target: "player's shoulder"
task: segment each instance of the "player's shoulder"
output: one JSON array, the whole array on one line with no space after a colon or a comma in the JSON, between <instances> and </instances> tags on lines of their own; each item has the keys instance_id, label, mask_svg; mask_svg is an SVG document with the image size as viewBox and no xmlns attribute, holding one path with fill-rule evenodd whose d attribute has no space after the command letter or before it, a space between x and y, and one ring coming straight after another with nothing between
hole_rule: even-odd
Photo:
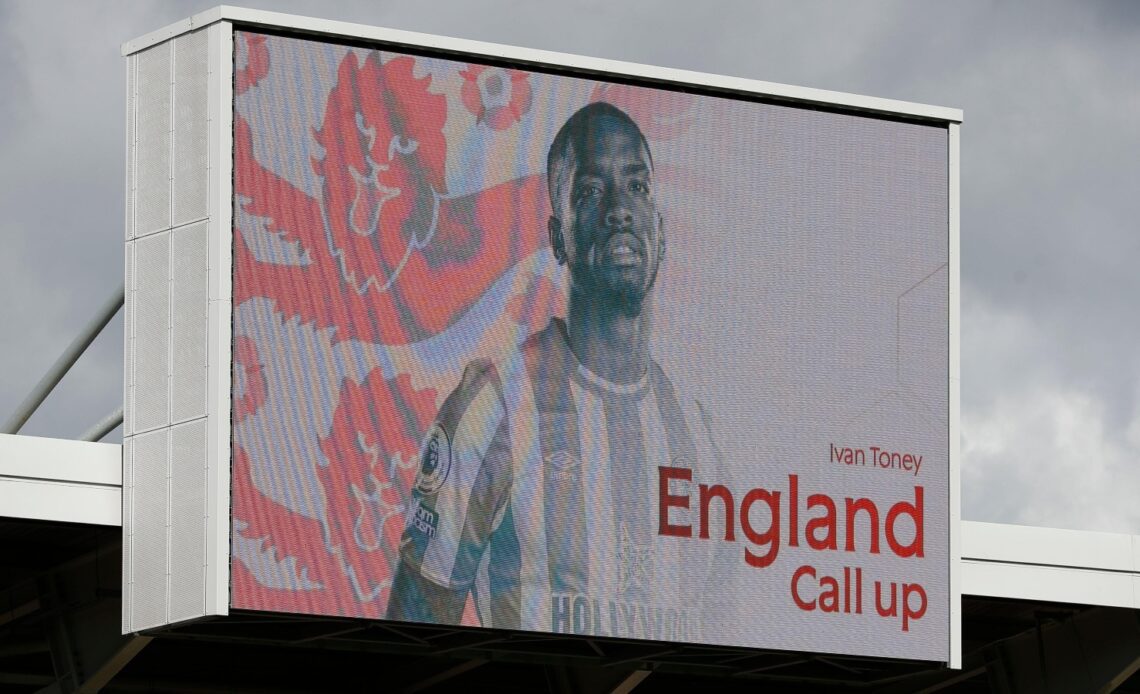
<instances>
[{"instance_id":1,"label":"player's shoulder","mask_svg":"<svg viewBox=\"0 0 1140 694\"><path fill-rule=\"evenodd\" d=\"M475 359L468 363L455 392L468 393L476 392L486 387L498 387L500 365L489 359Z\"/></svg>"},{"instance_id":2,"label":"player's shoulder","mask_svg":"<svg viewBox=\"0 0 1140 694\"><path fill-rule=\"evenodd\" d=\"M568 354L568 342L566 323L561 319L554 316L544 328L530 335L520 346L518 351L525 361L537 359L546 360Z\"/></svg>"},{"instance_id":3,"label":"player's shoulder","mask_svg":"<svg viewBox=\"0 0 1140 694\"><path fill-rule=\"evenodd\" d=\"M499 359L494 364L494 376L499 379L501 386L509 390L525 384L536 384L564 378L572 358L570 354L564 321L554 317L544 328L529 335L522 343Z\"/></svg>"},{"instance_id":4,"label":"player's shoulder","mask_svg":"<svg viewBox=\"0 0 1140 694\"><path fill-rule=\"evenodd\" d=\"M444 401L436 417L436 426L440 427L450 436L454 436L460 422L474 405L485 412L487 407L480 407L475 403L484 403L489 400L493 402L501 401L502 397L501 379L499 375L499 367L495 362L485 359L477 359L468 363L459 382Z\"/></svg>"},{"instance_id":5,"label":"player's shoulder","mask_svg":"<svg viewBox=\"0 0 1140 694\"><path fill-rule=\"evenodd\" d=\"M489 399L505 406L507 390L515 385L529 381L536 374L542 376L550 362L566 352L565 325L558 319L553 319L545 328L531 335L514 349L497 359L476 359L468 363L459 382L441 407L438 417L439 423L451 434L467 410L477 401L482 401L481 411L486 411ZM497 411L501 411L502 407L493 407Z\"/></svg>"}]
</instances>

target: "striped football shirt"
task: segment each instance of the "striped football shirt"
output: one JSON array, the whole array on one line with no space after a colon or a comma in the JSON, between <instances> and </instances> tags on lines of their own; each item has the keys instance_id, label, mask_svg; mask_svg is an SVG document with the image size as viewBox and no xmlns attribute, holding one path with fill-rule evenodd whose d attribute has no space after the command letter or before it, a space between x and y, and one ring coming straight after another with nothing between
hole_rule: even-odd
<instances>
[{"instance_id":1,"label":"striped football shirt","mask_svg":"<svg viewBox=\"0 0 1140 694\"><path fill-rule=\"evenodd\" d=\"M441 587L471 592L483 627L490 627L667 640L699 640L699 619L693 607L709 562L699 554L708 543L682 542L658 535L659 465L697 470L717 460L708 422L697 403L683 403L655 360L639 383L620 385L603 380L579 363L568 346L565 324L557 318L502 362L470 364L457 388L449 395L426 439L401 548L404 565ZM675 524L693 521L674 507L670 520Z\"/></svg>"}]
</instances>

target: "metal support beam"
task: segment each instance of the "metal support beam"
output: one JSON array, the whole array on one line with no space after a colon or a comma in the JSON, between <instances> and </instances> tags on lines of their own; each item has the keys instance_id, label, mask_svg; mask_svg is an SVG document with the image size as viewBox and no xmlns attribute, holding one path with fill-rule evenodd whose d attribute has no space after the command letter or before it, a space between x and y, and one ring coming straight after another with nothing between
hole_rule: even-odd
<instances>
[{"instance_id":1,"label":"metal support beam","mask_svg":"<svg viewBox=\"0 0 1140 694\"><path fill-rule=\"evenodd\" d=\"M647 670L637 670L632 672L617 686L612 690L611 694L629 694L642 682L649 676L651 671Z\"/></svg>"},{"instance_id":2,"label":"metal support beam","mask_svg":"<svg viewBox=\"0 0 1140 694\"><path fill-rule=\"evenodd\" d=\"M101 420L80 436L79 440L89 442L98 442L123 422L124 416L122 405L113 412Z\"/></svg>"},{"instance_id":3,"label":"metal support beam","mask_svg":"<svg viewBox=\"0 0 1140 694\"><path fill-rule=\"evenodd\" d=\"M0 612L0 626L19 619L35 612L41 608L40 600L37 598L25 602L19 605L11 605L9 609ZM0 649L0 657L3 657L4 650Z\"/></svg>"},{"instance_id":4,"label":"metal support beam","mask_svg":"<svg viewBox=\"0 0 1140 694\"><path fill-rule=\"evenodd\" d=\"M459 663L438 673L406 687L401 691L405 694L413 694L460 675L489 662L483 659L471 659Z\"/></svg>"},{"instance_id":5,"label":"metal support beam","mask_svg":"<svg viewBox=\"0 0 1140 694\"><path fill-rule=\"evenodd\" d=\"M120 635L121 603L117 598L109 597L103 586L117 579L119 564L114 549L100 548L58 565L34 579L41 610L36 614L44 624L44 635L51 660L54 679L39 690L40 694L94 693L106 687L135 656L152 640L150 636ZM101 554L108 554L112 562L98 561Z\"/></svg>"},{"instance_id":6,"label":"metal support beam","mask_svg":"<svg viewBox=\"0 0 1140 694\"><path fill-rule=\"evenodd\" d=\"M16 434L79 358L123 305L124 301L124 288L121 284L116 292L102 305L94 318L85 326L83 330L68 346L21 404L17 408L5 424L2 433Z\"/></svg>"},{"instance_id":7,"label":"metal support beam","mask_svg":"<svg viewBox=\"0 0 1140 694\"><path fill-rule=\"evenodd\" d=\"M106 660L98 668L77 690L78 694L93 694L99 691L109 683L112 678L116 675L151 641L153 637L135 635L128 638L125 643Z\"/></svg>"},{"instance_id":8,"label":"metal support beam","mask_svg":"<svg viewBox=\"0 0 1140 694\"><path fill-rule=\"evenodd\" d=\"M46 625L46 633L49 645L55 679L54 683L39 690L39 694L68 694L78 687L80 674L65 608L65 602L59 594L56 574L50 574L43 577L37 582L41 601L51 616Z\"/></svg>"},{"instance_id":9,"label":"metal support beam","mask_svg":"<svg viewBox=\"0 0 1140 694\"><path fill-rule=\"evenodd\" d=\"M1140 621L1135 611L1109 608L1095 608L1064 619L1043 621L1036 629L999 643L987 653L990 690L1007 694L1025 694L1029 693L1056 694L1079 691L1106 694L1117 688L1140 668Z\"/></svg>"}]
</instances>

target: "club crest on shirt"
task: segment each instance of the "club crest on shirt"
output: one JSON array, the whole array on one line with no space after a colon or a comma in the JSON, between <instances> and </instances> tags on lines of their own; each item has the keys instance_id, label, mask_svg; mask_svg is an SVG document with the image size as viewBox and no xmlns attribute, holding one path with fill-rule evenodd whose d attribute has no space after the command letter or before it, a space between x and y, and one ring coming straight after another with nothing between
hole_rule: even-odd
<instances>
[{"instance_id":1,"label":"club crest on shirt","mask_svg":"<svg viewBox=\"0 0 1140 694\"><path fill-rule=\"evenodd\" d=\"M421 466L416 479L415 485L417 490L424 495L433 494L441 488L450 471L452 460L451 443L446 431L439 423L435 423L428 432L423 448L421 458Z\"/></svg>"},{"instance_id":2,"label":"club crest on shirt","mask_svg":"<svg viewBox=\"0 0 1140 694\"><path fill-rule=\"evenodd\" d=\"M622 522L617 550L617 564L619 572L618 589L623 594L631 590L642 590L647 587L652 563L652 544L641 544L634 542L626 524Z\"/></svg>"},{"instance_id":3,"label":"club crest on shirt","mask_svg":"<svg viewBox=\"0 0 1140 694\"><path fill-rule=\"evenodd\" d=\"M545 461L548 476L555 481L576 481L579 477L581 464L579 458L564 449L559 449L546 456Z\"/></svg>"}]
</instances>

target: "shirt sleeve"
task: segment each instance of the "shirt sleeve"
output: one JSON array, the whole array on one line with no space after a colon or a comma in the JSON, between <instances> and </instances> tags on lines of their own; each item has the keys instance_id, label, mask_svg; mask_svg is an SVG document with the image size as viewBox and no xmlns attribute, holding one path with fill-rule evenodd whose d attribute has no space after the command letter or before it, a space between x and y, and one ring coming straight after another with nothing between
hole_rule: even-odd
<instances>
[{"instance_id":1,"label":"shirt sleeve","mask_svg":"<svg viewBox=\"0 0 1140 694\"><path fill-rule=\"evenodd\" d=\"M468 366L460 383L445 401L422 446L419 471L413 486L400 552L404 565L439 586L450 589L462 589L470 586L496 524L503 515L499 512L509 495L511 469L508 419L496 368L487 362L477 362Z\"/></svg>"}]
</instances>

